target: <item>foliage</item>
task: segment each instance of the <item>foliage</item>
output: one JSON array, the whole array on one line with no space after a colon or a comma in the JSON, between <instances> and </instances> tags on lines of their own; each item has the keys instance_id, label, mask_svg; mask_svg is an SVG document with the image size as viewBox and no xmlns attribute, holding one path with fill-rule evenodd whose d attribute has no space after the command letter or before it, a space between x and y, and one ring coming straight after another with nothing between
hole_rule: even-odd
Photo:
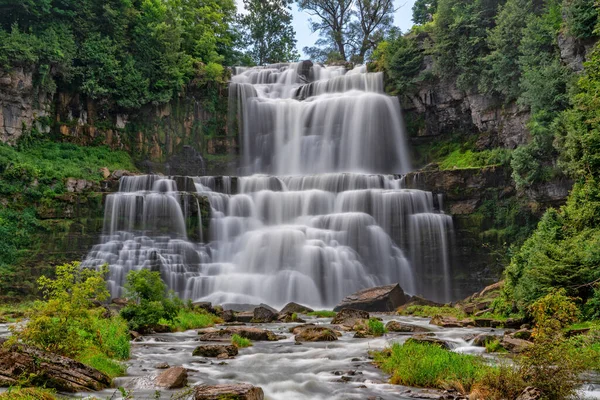
<instances>
[{"instance_id":1,"label":"foliage","mask_svg":"<svg viewBox=\"0 0 600 400\"><path fill-rule=\"evenodd\" d=\"M561 288L552 291L545 296L534 302L530 307L530 312L535 322L535 326L532 335L536 341L552 341L558 335L562 335L563 329L578 320L579 310L573 300L574 299L567 297L565 288Z\"/></svg>"},{"instance_id":2,"label":"foliage","mask_svg":"<svg viewBox=\"0 0 600 400\"><path fill-rule=\"evenodd\" d=\"M375 318L370 318L368 321L368 333L374 336L381 336L386 333L386 329L383 323L379 320Z\"/></svg>"},{"instance_id":3,"label":"foliage","mask_svg":"<svg viewBox=\"0 0 600 400\"><path fill-rule=\"evenodd\" d=\"M294 29L291 25L292 17L290 10L294 0L243 0L247 13L239 18L247 40L246 45L250 49L246 52L258 66L259 64L295 61L300 57L295 48L296 41Z\"/></svg>"},{"instance_id":4,"label":"foliage","mask_svg":"<svg viewBox=\"0 0 600 400\"><path fill-rule=\"evenodd\" d=\"M231 342L235 347L240 348L244 348L252 346L252 344L250 340L246 338L244 338L236 334L235 333L232 337Z\"/></svg>"},{"instance_id":5,"label":"foliage","mask_svg":"<svg viewBox=\"0 0 600 400\"><path fill-rule=\"evenodd\" d=\"M17 388L11 387L5 392L0 394L0 400L56 400L54 392L46 389L38 388Z\"/></svg>"},{"instance_id":6,"label":"foliage","mask_svg":"<svg viewBox=\"0 0 600 400\"><path fill-rule=\"evenodd\" d=\"M111 378L113 378L124 375L126 371L126 367L122 364L94 348L90 348L83 351L78 357L79 361L106 374Z\"/></svg>"},{"instance_id":7,"label":"foliage","mask_svg":"<svg viewBox=\"0 0 600 400\"><path fill-rule=\"evenodd\" d=\"M35 2L3 2L0 6L0 66L6 69L24 65L34 70L34 77L46 91L54 91L57 85L87 94L108 108L117 106L128 109L136 109L147 103L165 103L181 92L184 86L196 74L203 76L204 66L214 63L219 64L236 62L238 53L234 50L238 36L232 28L236 10L234 0L175 0L111 1L89 0L82 1L67 0L58 2L47 1ZM209 80L221 80L218 76Z\"/></svg>"},{"instance_id":8,"label":"foliage","mask_svg":"<svg viewBox=\"0 0 600 400\"><path fill-rule=\"evenodd\" d=\"M212 326L217 323L221 322L220 318L203 310L196 310L186 307L180 309L176 316L171 320L161 319L159 323L170 326L173 331L184 331L194 329L198 329Z\"/></svg>"},{"instance_id":9,"label":"foliage","mask_svg":"<svg viewBox=\"0 0 600 400\"><path fill-rule=\"evenodd\" d=\"M419 317L449 316L454 317L458 319L462 319L466 317L466 315L462 309L457 307L441 306L442 307L431 306L427 306L411 305L403 309L399 310L400 315L409 315Z\"/></svg>"},{"instance_id":10,"label":"foliage","mask_svg":"<svg viewBox=\"0 0 600 400\"><path fill-rule=\"evenodd\" d=\"M486 341L485 346L486 352L491 353L503 353L508 351L501 345L501 343L499 339L493 339L495 340Z\"/></svg>"},{"instance_id":11,"label":"foliage","mask_svg":"<svg viewBox=\"0 0 600 400\"><path fill-rule=\"evenodd\" d=\"M306 315L311 316L312 316L320 318L332 318L336 316L338 312L327 310L319 310L311 312L310 312Z\"/></svg>"},{"instance_id":12,"label":"foliage","mask_svg":"<svg viewBox=\"0 0 600 400\"><path fill-rule=\"evenodd\" d=\"M469 393L472 387L485 373L489 368L481 358L470 355L454 353L434 345L415 343L408 343L402 344L394 343L388 351L375 354L375 363L392 376L391 383L409 386L446 389L450 387Z\"/></svg>"},{"instance_id":13,"label":"foliage","mask_svg":"<svg viewBox=\"0 0 600 400\"><path fill-rule=\"evenodd\" d=\"M154 272L147 269L133 270L127 274L124 287L126 296L133 301L121 310L121 315L128 323L131 330L140 330L157 324L163 319L168 322L174 321L182 307L182 302L176 297L172 291L167 293L167 286L162 280L159 272Z\"/></svg>"},{"instance_id":14,"label":"foliage","mask_svg":"<svg viewBox=\"0 0 600 400\"><path fill-rule=\"evenodd\" d=\"M433 20L433 17L437 9L438 0L416 0L412 8L412 20L415 24L420 25L425 24Z\"/></svg>"},{"instance_id":15,"label":"foliage","mask_svg":"<svg viewBox=\"0 0 600 400\"><path fill-rule=\"evenodd\" d=\"M594 31L598 18L598 13L597 6L594 0L564 0L562 11L565 17L565 25L569 34L580 39L586 39L594 36Z\"/></svg>"},{"instance_id":16,"label":"foliage","mask_svg":"<svg viewBox=\"0 0 600 400\"><path fill-rule=\"evenodd\" d=\"M499 165L505 165L509 162L511 155L511 151L506 149L498 148L490 150L477 151L465 150L467 151L456 150L451 153L445 158L438 163L441 170L454 169L481 168L483 167Z\"/></svg>"}]
</instances>

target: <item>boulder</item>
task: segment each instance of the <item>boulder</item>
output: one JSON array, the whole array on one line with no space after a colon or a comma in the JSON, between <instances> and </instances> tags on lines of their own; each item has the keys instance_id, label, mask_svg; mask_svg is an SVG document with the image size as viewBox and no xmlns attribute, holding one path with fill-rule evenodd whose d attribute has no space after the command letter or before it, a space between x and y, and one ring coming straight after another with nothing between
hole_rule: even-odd
<instances>
[{"instance_id":1,"label":"boulder","mask_svg":"<svg viewBox=\"0 0 600 400\"><path fill-rule=\"evenodd\" d=\"M196 308L204 310L207 312L212 314L216 314L216 310L212 307L212 303L210 302L206 302L203 301L199 302L195 302L191 304Z\"/></svg>"},{"instance_id":2,"label":"boulder","mask_svg":"<svg viewBox=\"0 0 600 400\"><path fill-rule=\"evenodd\" d=\"M228 356L236 356L238 353L238 347L231 345L202 345L197 347L193 352L193 356L216 357L224 353L228 354Z\"/></svg>"},{"instance_id":3,"label":"boulder","mask_svg":"<svg viewBox=\"0 0 600 400\"><path fill-rule=\"evenodd\" d=\"M527 329L520 329L510 335L511 336L514 338L518 339L527 340L531 340L532 336L532 331Z\"/></svg>"},{"instance_id":4,"label":"boulder","mask_svg":"<svg viewBox=\"0 0 600 400\"><path fill-rule=\"evenodd\" d=\"M523 392L515 399L518 400L539 400L542 398L542 394L541 390L538 389L533 387L528 387L523 390Z\"/></svg>"},{"instance_id":5,"label":"boulder","mask_svg":"<svg viewBox=\"0 0 600 400\"><path fill-rule=\"evenodd\" d=\"M264 395L263 391L260 387L256 387L249 384L225 384L219 385L210 386L206 385L196 386L194 390L194 400L219 400L223 399L242 400L264 400Z\"/></svg>"},{"instance_id":6,"label":"boulder","mask_svg":"<svg viewBox=\"0 0 600 400\"><path fill-rule=\"evenodd\" d=\"M470 320L459 320L454 317L449 317L437 315L430 320L430 324L435 325L446 328L452 328L465 327L473 322Z\"/></svg>"},{"instance_id":7,"label":"boulder","mask_svg":"<svg viewBox=\"0 0 600 400\"><path fill-rule=\"evenodd\" d=\"M278 316L277 321L286 323L290 323L294 322L298 323L302 323L306 322L306 321L298 317L296 313L280 313Z\"/></svg>"},{"instance_id":8,"label":"boulder","mask_svg":"<svg viewBox=\"0 0 600 400\"><path fill-rule=\"evenodd\" d=\"M330 341L334 341L338 340L335 332L331 329L323 327L310 324L306 324L294 328L293 332L295 335L295 342L311 342Z\"/></svg>"},{"instance_id":9,"label":"boulder","mask_svg":"<svg viewBox=\"0 0 600 400\"><path fill-rule=\"evenodd\" d=\"M164 362L163 363L159 363L154 365L154 368L159 369L166 369L170 368L170 365L168 363Z\"/></svg>"},{"instance_id":10,"label":"boulder","mask_svg":"<svg viewBox=\"0 0 600 400\"><path fill-rule=\"evenodd\" d=\"M21 344L6 348L1 346L2 342L0 339L0 387L18 386L23 376L36 375L36 381L48 388L53 388L61 392L98 391L110 387L111 379L101 372L72 359L52 353L46 352L35 347Z\"/></svg>"},{"instance_id":11,"label":"boulder","mask_svg":"<svg viewBox=\"0 0 600 400\"><path fill-rule=\"evenodd\" d=\"M406 298L403 289L398 284L390 285L364 289L346 297L334 309L335 312L347 308L372 312L387 312L394 311L399 307L406 303Z\"/></svg>"},{"instance_id":12,"label":"boulder","mask_svg":"<svg viewBox=\"0 0 600 400\"><path fill-rule=\"evenodd\" d=\"M417 333L430 332L431 330L427 328L416 325L409 324L397 321L390 321L386 324L386 328L389 332L412 333Z\"/></svg>"},{"instance_id":13,"label":"boulder","mask_svg":"<svg viewBox=\"0 0 600 400\"><path fill-rule=\"evenodd\" d=\"M280 312L280 314L291 314L295 313L299 314L301 313L306 314L314 311L314 310L308 307L299 304L294 302L289 302L291 303L286 304Z\"/></svg>"},{"instance_id":14,"label":"boulder","mask_svg":"<svg viewBox=\"0 0 600 400\"><path fill-rule=\"evenodd\" d=\"M405 343L415 343L432 345L437 346L441 348L449 350L451 349L450 345L446 342L438 338L421 334L417 334L408 339Z\"/></svg>"},{"instance_id":15,"label":"boulder","mask_svg":"<svg viewBox=\"0 0 600 400\"><path fill-rule=\"evenodd\" d=\"M253 318L250 322L259 323L268 323L272 322L277 319L278 314L274 312L267 308L261 306L254 309L253 314Z\"/></svg>"},{"instance_id":16,"label":"boulder","mask_svg":"<svg viewBox=\"0 0 600 400\"><path fill-rule=\"evenodd\" d=\"M235 315L234 311L230 310L226 310L221 313L221 318L222 318L224 322L234 322L235 320Z\"/></svg>"},{"instance_id":17,"label":"boulder","mask_svg":"<svg viewBox=\"0 0 600 400\"><path fill-rule=\"evenodd\" d=\"M155 378L155 384L156 386L168 389L176 389L181 388L187 385L187 380L188 376L186 368L181 367L171 367L163 372Z\"/></svg>"},{"instance_id":18,"label":"boulder","mask_svg":"<svg viewBox=\"0 0 600 400\"><path fill-rule=\"evenodd\" d=\"M524 351L533 345L533 343L526 340L514 338L509 336L505 336L502 341L501 344L504 348L510 352L515 353L520 353Z\"/></svg>"},{"instance_id":19,"label":"boulder","mask_svg":"<svg viewBox=\"0 0 600 400\"><path fill-rule=\"evenodd\" d=\"M252 327L238 326L234 326L224 329L218 330L210 329L212 330L199 331L199 341L220 341L229 342L234 334L236 334L244 338L254 341L275 341L279 340L279 337L271 331Z\"/></svg>"},{"instance_id":20,"label":"boulder","mask_svg":"<svg viewBox=\"0 0 600 400\"><path fill-rule=\"evenodd\" d=\"M499 336L488 333L484 333L477 335L473 340L473 345L475 346L484 347L489 343L500 338Z\"/></svg>"},{"instance_id":21,"label":"boulder","mask_svg":"<svg viewBox=\"0 0 600 400\"><path fill-rule=\"evenodd\" d=\"M254 313L249 311L243 311L245 312L240 312L236 313L235 312L234 321L238 322L249 323L254 319Z\"/></svg>"},{"instance_id":22,"label":"boulder","mask_svg":"<svg viewBox=\"0 0 600 400\"><path fill-rule=\"evenodd\" d=\"M331 324L335 324L342 325L352 328L356 324L358 320L365 319L369 319L370 317L369 313L365 311L361 310L353 309L349 308L345 308L338 312L331 322Z\"/></svg>"}]
</instances>

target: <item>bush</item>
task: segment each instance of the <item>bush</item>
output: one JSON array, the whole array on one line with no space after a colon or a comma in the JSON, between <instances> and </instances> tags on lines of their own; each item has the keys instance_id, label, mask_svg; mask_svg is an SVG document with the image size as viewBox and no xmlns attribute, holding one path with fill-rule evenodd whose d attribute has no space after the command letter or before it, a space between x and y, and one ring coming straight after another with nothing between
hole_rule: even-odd
<instances>
[{"instance_id":1,"label":"bush","mask_svg":"<svg viewBox=\"0 0 600 400\"><path fill-rule=\"evenodd\" d=\"M370 318L368 322L368 331L371 335L378 336L382 336L386 331L385 327L383 323L377 319L373 318Z\"/></svg>"},{"instance_id":2,"label":"bush","mask_svg":"<svg viewBox=\"0 0 600 400\"><path fill-rule=\"evenodd\" d=\"M133 301L121 310L121 316L128 321L129 328L133 330L141 330L159 324L162 319L168 323L175 319L183 305L181 301L175 296L173 292L167 292L167 286L162 280L159 272L154 272L147 269L142 269L138 271L133 270L128 273L126 278L126 282L124 287L126 296Z\"/></svg>"},{"instance_id":3,"label":"bush","mask_svg":"<svg viewBox=\"0 0 600 400\"><path fill-rule=\"evenodd\" d=\"M472 387L490 368L481 357L454 353L433 345L414 343L399 344L395 343L388 350L375 354L375 363L387 373L392 374L391 383L408 386L445 389L452 387L465 394L469 393Z\"/></svg>"},{"instance_id":4,"label":"bush","mask_svg":"<svg viewBox=\"0 0 600 400\"><path fill-rule=\"evenodd\" d=\"M231 343L238 348L244 348L252 346L252 344L250 340L246 338L244 338L236 334L234 334L231 339Z\"/></svg>"}]
</instances>

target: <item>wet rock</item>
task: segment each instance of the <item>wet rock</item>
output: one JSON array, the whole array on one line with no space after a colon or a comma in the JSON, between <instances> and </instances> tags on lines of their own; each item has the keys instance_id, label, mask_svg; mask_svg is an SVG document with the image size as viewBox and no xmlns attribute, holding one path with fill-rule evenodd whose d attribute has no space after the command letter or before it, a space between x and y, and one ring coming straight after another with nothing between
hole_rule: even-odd
<instances>
[{"instance_id":1,"label":"wet rock","mask_svg":"<svg viewBox=\"0 0 600 400\"><path fill-rule=\"evenodd\" d=\"M217 312L212 306L212 303L210 302L195 302L191 304L196 308L204 310L209 313L214 314L218 313Z\"/></svg>"},{"instance_id":2,"label":"wet rock","mask_svg":"<svg viewBox=\"0 0 600 400\"><path fill-rule=\"evenodd\" d=\"M172 367L163 372L157 377L155 379L155 386L162 387L168 389L176 389L184 387L187 383L188 374L186 369L182 367Z\"/></svg>"},{"instance_id":3,"label":"wet rock","mask_svg":"<svg viewBox=\"0 0 600 400\"><path fill-rule=\"evenodd\" d=\"M222 312L220 316L222 318L224 322L234 322L235 320L235 316L234 311L230 310L226 310Z\"/></svg>"},{"instance_id":4,"label":"wet rock","mask_svg":"<svg viewBox=\"0 0 600 400\"><path fill-rule=\"evenodd\" d=\"M258 307L254 309L253 313L253 317L251 322L256 323L268 323L272 322L276 320L278 315L274 312L267 308L263 307Z\"/></svg>"},{"instance_id":5,"label":"wet rock","mask_svg":"<svg viewBox=\"0 0 600 400\"><path fill-rule=\"evenodd\" d=\"M254 313L252 312L238 312L240 313L235 313L234 320L234 321L238 322L249 323L254 319Z\"/></svg>"},{"instance_id":6,"label":"wet rock","mask_svg":"<svg viewBox=\"0 0 600 400\"><path fill-rule=\"evenodd\" d=\"M135 331L129 331L129 333L131 340L138 341L142 338L142 335L139 333Z\"/></svg>"},{"instance_id":7,"label":"wet rock","mask_svg":"<svg viewBox=\"0 0 600 400\"><path fill-rule=\"evenodd\" d=\"M140 333L143 334L148 334L165 333L169 333L171 332L171 328L167 325L160 324L156 324L154 325L146 326L142 328L139 329Z\"/></svg>"},{"instance_id":8,"label":"wet rock","mask_svg":"<svg viewBox=\"0 0 600 400\"><path fill-rule=\"evenodd\" d=\"M505 328L516 329L520 329L520 328L525 322L525 320L520 318L509 318L502 324Z\"/></svg>"},{"instance_id":9,"label":"wet rock","mask_svg":"<svg viewBox=\"0 0 600 400\"><path fill-rule=\"evenodd\" d=\"M254 341L276 341L280 339L276 334L268 330L252 327L244 327L229 327L225 329L205 331L199 331L199 340L204 341L224 341L229 342L234 334L236 334L244 338Z\"/></svg>"},{"instance_id":10,"label":"wet rock","mask_svg":"<svg viewBox=\"0 0 600 400\"><path fill-rule=\"evenodd\" d=\"M533 345L533 343L525 340L514 338L509 336L505 336L502 341L501 344L504 348L510 352L515 353L520 353L524 351Z\"/></svg>"},{"instance_id":11,"label":"wet rock","mask_svg":"<svg viewBox=\"0 0 600 400\"><path fill-rule=\"evenodd\" d=\"M468 325L472 321L468 320L459 320L454 317L447 317L438 315L433 317L430 321L430 324L439 326L445 328L453 328L464 327Z\"/></svg>"},{"instance_id":12,"label":"wet rock","mask_svg":"<svg viewBox=\"0 0 600 400\"><path fill-rule=\"evenodd\" d=\"M415 325L405 323L397 321L389 321L386 325L386 329L390 332L413 333L430 332L431 330L427 328Z\"/></svg>"},{"instance_id":13,"label":"wet rock","mask_svg":"<svg viewBox=\"0 0 600 400\"><path fill-rule=\"evenodd\" d=\"M194 400L219 400L223 399L242 400L264 400L264 395L263 391L260 387L256 387L249 384L225 384L219 385L210 386L206 385L196 386L194 390Z\"/></svg>"},{"instance_id":14,"label":"wet rock","mask_svg":"<svg viewBox=\"0 0 600 400\"><path fill-rule=\"evenodd\" d=\"M293 313L280 313L278 316L277 320L281 322L288 323L296 322L297 323L302 323L306 322L306 321L298 317L297 314Z\"/></svg>"},{"instance_id":15,"label":"wet rock","mask_svg":"<svg viewBox=\"0 0 600 400\"><path fill-rule=\"evenodd\" d=\"M295 335L295 342L310 342L331 341L335 341L339 339L335 332L331 329L319 326L307 324L295 328L293 332Z\"/></svg>"},{"instance_id":16,"label":"wet rock","mask_svg":"<svg viewBox=\"0 0 600 400\"><path fill-rule=\"evenodd\" d=\"M542 398L542 394L541 390L538 389L533 387L528 387L515 399L518 400L539 400Z\"/></svg>"},{"instance_id":17,"label":"wet rock","mask_svg":"<svg viewBox=\"0 0 600 400\"><path fill-rule=\"evenodd\" d=\"M236 356L238 353L238 348L232 345L202 345L197 347L193 352L194 357L195 356L212 357L216 357L224 353L228 354L228 356Z\"/></svg>"},{"instance_id":18,"label":"wet rock","mask_svg":"<svg viewBox=\"0 0 600 400\"><path fill-rule=\"evenodd\" d=\"M446 342L438 338L421 334L413 336L406 341L406 343L415 343L433 345L437 346L441 348L449 350L451 349L450 345Z\"/></svg>"},{"instance_id":19,"label":"wet rock","mask_svg":"<svg viewBox=\"0 0 600 400\"><path fill-rule=\"evenodd\" d=\"M531 340L532 336L532 331L527 329L519 329L519 330L511 334L512 337L518 339L527 340L527 341Z\"/></svg>"},{"instance_id":20,"label":"wet rock","mask_svg":"<svg viewBox=\"0 0 600 400\"><path fill-rule=\"evenodd\" d=\"M240 303L228 303L223 305L223 310L232 310L236 312L248 312L252 313L256 307L263 307L268 309L277 314L279 312L273 308L266 304L262 303L258 305L254 304Z\"/></svg>"},{"instance_id":21,"label":"wet rock","mask_svg":"<svg viewBox=\"0 0 600 400\"><path fill-rule=\"evenodd\" d=\"M159 369L166 369L170 368L170 365L168 363L164 362L163 363L159 363L154 365L154 368Z\"/></svg>"},{"instance_id":22,"label":"wet rock","mask_svg":"<svg viewBox=\"0 0 600 400\"><path fill-rule=\"evenodd\" d=\"M363 310L352 309L350 308L345 308L338 312L331 322L331 324L343 325L351 328L356 324L358 320L365 319L369 320L370 316L369 313Z\"/></svg>"},{"instance_id":23,"label":"wet rock","mask_svg":"<svg viewBox=\"0 0 600 400\"><path fill-rule=\"evenodd\" d=\"M226 353L222 353L220 354L215 358L220 359L228 359L231 357Z\"/></svg>"},{"instance_id":24,"label":"wet rock","mask_svg":"<svg viewBox=\"0 0 600 400\"><path fill-rule=\"evenodd\" d=\"M473 339L473 344L474 346L485 347L487 343L489 343L495 340L500 340L499 336L487 333L483 333L478 335Z\"/></svg>"},{"instance_id":25,"label":"wet rock","mask_svg":"<svg viewBox=\"0 0 600 400\"><path fill-rule=\"evenodd\" d=\"M286 304L280 312L280 314L291 314L295 313L300 314L300 313L305 314L309 313L314 311L314 310L308 307L299 304L294 302L289 302L291 303Z\"/></svg>"},{"instance_id":26,"label":"wet rock","mask_svg":"<svg viewBox=\"0 0 600 400\"><path fill-rule=\"evenodd\" d=\"M403 289L397 284L390 285L364 289L346 297L334 309L334 311L340 311L344 309L350 309L361 310L371 312L387 312L394 311L399 307L406 303L406 298Z\"/></svg>"},{"instance_id":27,"label":"wet rock","mask_svg":"<svg viewBox=\"0 0 600 400\"><path fill-rule=\"evenodd\" d=\"M43 351L35 347L21 344L7 348L1 346L2 342L0 339L0 387L17 386L23 376L35 375L39 382L44 382L45 386L63 392L96 391L110 387L111 379L101 372L72 359Z\"/></svg>"}]
</instances>

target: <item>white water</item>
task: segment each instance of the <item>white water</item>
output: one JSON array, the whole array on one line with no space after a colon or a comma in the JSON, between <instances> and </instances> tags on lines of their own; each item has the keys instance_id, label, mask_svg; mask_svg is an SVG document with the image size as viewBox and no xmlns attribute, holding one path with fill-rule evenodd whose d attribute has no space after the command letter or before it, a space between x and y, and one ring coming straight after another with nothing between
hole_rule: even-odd
<instances>
[{"instance_id":1,"label":"white water","mask_svg":"<svg viewBox=\"0 0 600 400\"><path fill-rule=\"evenodd\" d=\"M347 295L366 287L399 282L407 293L424 295L437 301L447 301L453 298L451 278L452 219L440 211L441 199L429 192L403 189L401 174L410 170L398 100L383 94L382 74L368 74L363 67L347 72L341 67L307 67L303 63L237 70L232 80L230 95L232 109L237 108L243 159L242 172L255 174L241 177L200 177L171 179L155 176L123 177L119 192L107 198L103 243L93 248L85 262L86 267L109 263L111 294L120 297L126 273L132 269L149 268L160 271L167 284L183 298L223 303L266 303L276 307L294 301L318 307L332 307ZM208 197L211 213L209 235L198 234L195 241L188 240L190 220L194 206L199 207L198 196Z\"/></svg>"}]
</instances>

